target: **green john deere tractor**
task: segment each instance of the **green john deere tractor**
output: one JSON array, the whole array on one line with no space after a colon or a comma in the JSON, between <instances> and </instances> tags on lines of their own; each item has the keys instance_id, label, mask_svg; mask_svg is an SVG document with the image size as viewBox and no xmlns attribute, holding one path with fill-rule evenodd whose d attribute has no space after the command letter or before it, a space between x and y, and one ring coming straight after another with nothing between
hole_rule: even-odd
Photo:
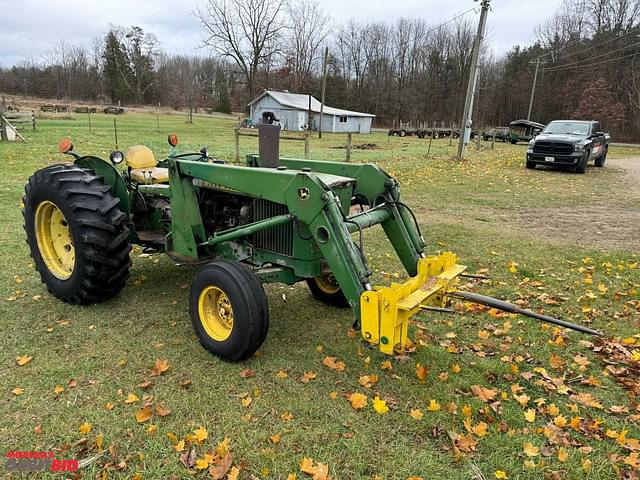
<instances>
[{"instance_id":1,"label":"green john deere tractor","mask_svg":"<svg viewBox=\"0 0 640 480\"><path fill-rule=\"evenodd\" d=\"M269 305L261 283L276 282L291 284L305 280L313 296L330 305L351 308L364 340L377 345L387 355L405 349L409 318L424 310L445 311L450 298L462 298L593 334L598 332L529 311L489 297L454 290L457 277L467 275L453 253L425 256L425 243L411 209L401 201L399 183L375 165L279 158L279 126L261 125L259 155L249 155L245 166L231 165L210 157L206 148L194 153L179 153L175 134L169 135L170 153L159 163L150 149L142 145L110 153L110 163L94 156L77 154L67 138L60 143L60 151L71 156L74 162L46 167L36 172L26 185L23 212L28 243L38 272L51 293L67 303L87 305L104 301L121 292L129 276L131 243L165 252L175 263L204 265L191 283L189 306L195 332L205 349L229 361L249 358L263 343L269 327ZM380 224L411 279L385 287L372 287L362 239L362 230Z\"/></svg>"}]
</instances>

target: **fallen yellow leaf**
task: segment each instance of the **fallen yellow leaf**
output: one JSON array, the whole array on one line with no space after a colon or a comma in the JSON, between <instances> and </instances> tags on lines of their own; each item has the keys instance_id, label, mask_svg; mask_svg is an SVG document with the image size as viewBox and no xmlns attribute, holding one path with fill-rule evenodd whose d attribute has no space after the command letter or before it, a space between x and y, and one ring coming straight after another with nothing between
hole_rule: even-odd
<instances>
[{"instance_id":1,"label":"fallen yellow leaf","mask_svg":"<svg viewBox=\"0 0 640 480\"><path fill-rule=\"evenodd\" d=\"M440 405L435 399L431 399L430 402L427 407L427 410L433 412L440 411L441 407Z\"/></svg>"},{"instance_id":2,"label":"fallen yellow leaf","mask_svg":"<svg viewBox=\"0 0 640 480\"><path fill-rule=\"evenodd\" d=\"M385 400L379 398L381 397L377 396L377 394L373 401L373 407L377 413L381 414L385 414L389 412L389 409L387 405Z\"/></svg>"},{"instance_id":3,"label":"fallen yellow leaf","mask_svg":"<svg viewBox=\"0 0 640 480\"><path fill-rule=\"evenodd\" d=\"M366 395L359 393L355 392L357 393L352 393L349 399L351 403L352 408L356 409L357 410L366 407L368 400Z\"/></svg>"},{"instance_id":4,"label":"fallen yellow leaf","mask_svg":"<svg viewBox=\"0 0 640 480\"><path fill-rule=\"evenodd\" d=\"M410 416L416 420L420 420L422 419L424 415L422 411L419 409L411 409L410 414Z\"/></svg>"},{"instance_id":5,"label":"fallen yellow leaf","mask_svg":"<svg viewBox=\"0 0 640 480\"><path fill-rule=\"evenodd\" d=\"M527 421L527 422L531 423L535 421L536 413L537 412L533 409L528 409L524 414L524 416Z\"/></svg>"},{"instance_id":6,"label":"fallen yellow leaf","mask_svg":"<svg viewBox=\"0 0 640 480\"><path fill-rule=\"evenodd\" d=\"M145 407L143 408L138 410L135 414L136 419L137 423L143 423L147 421L152 418L153 414L153 410L149 407Z\"/></svg>"},{"instance_id":7,"label":"fallen yellow leaf","mask_svg":"<svg viewBox=\"0 0 640 480\"><path fill-rule=\"evenodd\" d=\"M84 422L79 428L80 433L82 434L86 434L90 433L92 429L92 425L90 423Z\"/></svg>"},{"instance_id":8,"label":"fallen yellow leaf","mask_svg":"<svg viewBox=\"0 0 640 480\"><path fill-rule=\"evenodd\" d=\"M139 399L139 397L133 393L129 393L125 401L126 404L131 404L137 402Z\"/></svg>"},{"instance_id":9,"label":"fallen yellow leaf","mask_svg":"<svg viewBox=\"0 0 640 480\"><path fill-rule=\"evenodd\" d=\"M16 363L20 366L26 365L28 363L32 360L32 357L31 356L23 355L21 356L17 356L16 359Z\"/></svg>"},{"instance_id":10,"label":"fallen yellow leaf","mask_svg":"<svg viewBox=\"0 0 640 480\"><path fill-rule=\"evenodd\" d=\"M201 442L207 439L208 437L208 432L206 428L202 426L199 427L199 428L194 431L194 437L196 441Z\"/></svg>"},{"instance_id":11,"label":"fallen yellow leaf","mask_svg":"<svg viewBox=\"0 0 640 480\"><path fill-rule=\"evenodd\" d=\"M540 452L539 448L534 446L531 442L526 442L523 447L523 450L526 455L530 457L534 457L539 455L541 453Z\"/></svg>"}]
</instances>

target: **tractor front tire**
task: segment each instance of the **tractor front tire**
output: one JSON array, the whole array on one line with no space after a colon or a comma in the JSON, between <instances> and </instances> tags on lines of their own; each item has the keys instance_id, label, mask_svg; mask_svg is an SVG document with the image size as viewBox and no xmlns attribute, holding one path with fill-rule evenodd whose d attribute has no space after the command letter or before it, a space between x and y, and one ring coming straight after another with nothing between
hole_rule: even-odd
<instances>
[{"instance_id":1,"label":"tractor front tire","mask_svg":"<svg viewBox=\"0 0 640 480\"><path fill-rule=\"evenodd\" d=\"M222 260L208 264L196 276L192 282L190 292L190 312L195 333L204 348L225 360L233 362L245 360L253 355L262 344L266 337L269 325L269 310L267 298L261 283L250 269L240 262Z\"/></svg>"},{"instance_id":2,"label":"tractor front tire","mask_svg":"<svg viewBox=\"0 0 640 480\"><path fill-rule=\"evenodd\" d=\"M306 280L308 286L313 296L325 304L341 308L348 308L350 306L344 294L332 274L326 274L321 276L310 278Z\"/></svg>"},{"instance_id":3,"label":"tractor front tire","mask_svg":"<svg viewBox=\"0 0 640 480\"><path fill-rule=\"evenodd\" d=\"M67 303L84 305L102 302L118 294L124 287L129 275L130 232L127 226L127 216L119 208L119 199L112 194L111 187L104 183L101 176L72 164L61 164L41 169L31 176L25 188L23 215L27 240L35 266L50 293Z\"/></svg>"}]
</instances>

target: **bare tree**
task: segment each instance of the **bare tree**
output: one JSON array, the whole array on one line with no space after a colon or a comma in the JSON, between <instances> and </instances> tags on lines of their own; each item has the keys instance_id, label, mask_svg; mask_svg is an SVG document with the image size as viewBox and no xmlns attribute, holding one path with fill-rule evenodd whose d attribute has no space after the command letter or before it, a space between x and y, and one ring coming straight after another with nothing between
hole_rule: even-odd
<instances>
[{"instance_id":1,"label":"bare tree","mask_svg":"<svg viewBox=\"0 0 640 480\"><path fill-rule=\"evenodd\" d=\"M290 63L293 76L293 90L304 90L318 62L320 49L330 32L331 18L321 9L317 0L293 0L289 2L290 32L286 47L286 54L287 62Z\"/></svg>"},{"instance_id":2,"label":"bare tree","mask_svg":"<svg viewBox=\"0 0 640 480\"><path fill-rule=\"evenodd\" d=\"M256 79L260 68L263 64L268 63L281 48L282 41L281 34L284 28L282 16L286 5L285 0L207 0L205 4L199 7L195 13L205 30L204 44L208 46L220 57L232 59L241 71L245 79L249 96L253 98L256 88Z\"/></svg>"}]
</instances>

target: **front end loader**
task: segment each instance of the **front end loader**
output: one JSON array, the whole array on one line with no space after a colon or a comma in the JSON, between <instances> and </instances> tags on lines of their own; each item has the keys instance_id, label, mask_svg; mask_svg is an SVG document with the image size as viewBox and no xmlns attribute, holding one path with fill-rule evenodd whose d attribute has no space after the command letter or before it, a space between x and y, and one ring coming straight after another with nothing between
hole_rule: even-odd
<instances>
[{"instance_id":1,"label":"front end loader","mask_svg":"<svg viewBox=\"0 0 640 480\"><path fill-rule=\"evenodd\" d=\"M197 153L179 153L175 135L169 135L170 152L166 159L157 162L152 151L143 145L111 153L110 162L76 153L70 140L62 140L59 150L73 157L73 163L49 166L35 173L26 185L24 200L25 230L35 265L51 294L71 304L92 304L112 298L124 288L129 273L131 244L166 253L175 263L204 265L190 285L189 307L195 333L205 349L231 362L246 359L256 352L268 334L269 306L262 284L306 282L313 296L328 304L353 309L355 325L366 342L377 345L385 355L405 351L410 318L425 310L446 311L451 298L461 298L595 335L600 332L525 310L489 297L455 290L457 279L466 271L452 252L427 257L423 237L413 211L401 200L399 183L376 165L279 158L279 126L260 126L260 155L250 155L243 167L212 158L205 147ZM371 286L371 272L364 251L363 230L380 224L410 278L384 287Z\"/></svg>"}]
</instances>

